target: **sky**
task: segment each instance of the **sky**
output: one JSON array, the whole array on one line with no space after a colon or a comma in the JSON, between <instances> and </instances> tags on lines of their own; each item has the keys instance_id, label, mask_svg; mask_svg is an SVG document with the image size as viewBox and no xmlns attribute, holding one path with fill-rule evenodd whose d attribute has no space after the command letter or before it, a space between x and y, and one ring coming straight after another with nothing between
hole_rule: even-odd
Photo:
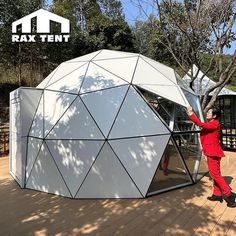
<instances>
[{"instance_id":1,"label":"sky","mask_svg":"<svg viewBox=\"0 0 236 236\"><path fill-rule=\"evenodd\" d=\"M136 19L137 20L146 20L151 13L155 15L157 14L157 8L155 2L155 0L121 0L126 20L129 24L130 25L134 25ZM235 22L233 29L234 27L234 33L236 30L236 24ZM180 0L179 0L180 2L182 1Z\"/></svg>"},{"instance_id":2,"label":"sky","mask_svg":"<svg viewBox=\"0 0 236 236\"><path fill-rule=\"evenodd\" d=\"M147 15L148 15L155 12L155 10L153 7L154 0L121 0L126 20L129 24L130 25L134 25L136 19L137 20L143 20L147 19ZM48 5L51 5L53 1L53 0L47 0ZM137 4L139 1L142 5L142 7L141 7Z\"/></svg>"},{"instance_id":3,"label":"sky","mask_svg":"<svg viewBox=\"0 0 236 236\"><path fill-rule=\"evenodd\" d=\"M145 21L151 13L155 15L156 15L156 5L153 3L156 1L152 0L142 0L144 1L138 0L121 0L125 16L125 18L129 25L134 25L136 20L140 20ZM236 40L229 49L225 49L224 53L227 54L233 54L236 48ZM236 24L235 22L233 29L234 32L236 32ZM138 3L139 1L142 5L141 7Z\"/></svg>"},{"instance_id":4,"label":"sky","mask_svg":"<svg viewBox=\"0 0 236 236\"><path fill-rule=\"evenodd\" d=\"M156 8L154 2L156 1L152 0L121 0L123 9L125 16L125 18L129 25L132 26L135 24L135 21L140 20L145 21L151 13L155 15L156 13ZM233 54L233 53L236 48L236 42L235 42L231 45L233 46L229 49L225 50L225 54ZM236 31L236 23L235 23L233 28L234 30L235 33ZM47 0L48 4L52 4L52 0ZM142 6L139 5L142 4Z\"/></svg>"},{"instance_id":5,"label":"sky","mask_svg":"<svg viewBox=\"0 0 236 236\"><path fill-rule=\"evenodd\" d=\"M125 16L126 21L130 24L128 25L134 25L135 21L138 20L146 20L151 13L155 15L156 13L156 9L153 0L147 0L143 1L135 0L121 0ZM139 6L141 5L137 3L140 2L141 2L142 6Z\"/></svg>"}]
</instances>

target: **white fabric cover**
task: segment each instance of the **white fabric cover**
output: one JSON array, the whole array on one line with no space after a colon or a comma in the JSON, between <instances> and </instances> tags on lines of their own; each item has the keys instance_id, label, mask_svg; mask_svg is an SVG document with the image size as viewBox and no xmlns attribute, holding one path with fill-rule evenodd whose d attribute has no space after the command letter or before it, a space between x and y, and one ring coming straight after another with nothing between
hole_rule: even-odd
<instances>
[{"instance_id":1,"label":"white fabric cover","mask_svg":"<svg viewBox=\"0 0 236 236\"><path fill-rule=\"evenodd\" d=\"M165 134L169 133L169 131L156 115L144 101L140 95L136 92L134 88L130 87L130 88L123 104L116 119L111 131L109 135L109 139L140 136L160 134Z\"/></svg>"},{"instance_id":2,"label":"white fabric cover","mask_svg":"<svg viewBox=\"0 0 236 236\"><path fill-rule=\"evenodd\" d=\"M73 93L78 94L82 83L87 69L89 64L87 62L80 67L69 74L56 81L48 86L47 89L65 92Z\"/></svg>"},{"instance_id":3,"label":"white fabric cover","mask_svg":"<svg viewBox=\"0 0 236 236\"><path fill-rule=\"evenodd\" d=\"M151 59L144 56L141 56L141 58L149 64L158 71L162 74L169 80L170 80L175 84L177 84L176 76L175 71L171 68L165 65L155 61Z\"/></svg>"},{"instance_id":4,"label":"white fabric cover","mask_svg":"<svg viewBox=\"0 0 236 236\"><path fill-rule=\"evenodd\" d=\"M98 141L94 142L92 141L72 140L47 140L46 142L50 151L51 152L58 167L65 180L70 191L73 197L74 197L83 181L86 175L94 161L100 150L104 142L102 141Z\"/></svg>"},{"instance_id":5,"label":"white fabric cover","mask_svg":"<svg viewBox=\"0 0 236 236\"><path fill-rule=\"evenodd\" d=\"M51 91L44 90L44 134L46 137L52 128L58 121L64 113L70 106L75 99L76 95ZM50 105L46 103L50 101Z\"/></svg>"},{"instance_id":6,"label":"white fabric cover","mask_svg":"<svg viewBox=\"0 0 236 236\"><path fill-rule=\"evenodd\" d=\"M22 128L21 133L22 136L27 136L29 132L31 124L32 124L33 120L35 114L40 100L43 92L42 90L30 89L21 89L21 93L22 99L21 97L22 102L21 107L21 124Z\"/></svg>"},{"instance_id":7,"label":"white fabric cover","mask_svg":"<svg viewBox=\"0 0 236 236\"><path fill-rule=\"evenodd\" d=\"M33 168L27 181L26 187L31 189L35 189L41 191L49 193L53 193L59 195L70 197L71 197L70 193L58 169L55 164L55 162L52 157L45 143L41 146L41 149L39 153Z\"/></svg>"},{"instance_id":8,"label":"white fabric cover","mask_svg":"<svg viewBox=\"0 0 236 236\"><path fill-rule=\"evenodd\" d=\"M53 129L52 129L47 138L52 139L104 139L104 137L96 124L94 120L91 116L81 100L78 96L74 102L73 102L69 108L63 115Z\"/></svg>"},{"instance_id":9,"label":"white fabric cover","mask_svg":"<svg viewBox=\"0 0 236 236\"><path fill-rule=\"evenodd\" d=\"M28 143L31 145L28 145L27 153L26 170L26 178L28 178L33 166L39 152L40 151L43 140L38 138L33 138L29 137L28 139Z\"/></svg>"},{"instance_id":10,"label":"white fabric cover","mask_svg":"<svg viewBox=\"0 0 236 236\"><path fill-rule=\"evenodd\" d=\"M52 76L49 82L46 87L48 87L57 81L69 75L78 69L86 63L82 62L68 63L66 63L66 62L61 64Z\"/></svg>"},{"instance_id":11,"label":"white fabric cover","mask_svg":"<svg viewBox=\"0 0 236 236\"><path fill-rule=\"evenodd\" d=\"M109 72L114 74L126 81L129 82L131 82L135 69L138 59L137 55L136 57L120 58L113 60L102 60L94 61L94 65L95 64L109 71ZM128 65L130 66L127 66Z\"/></svg>"},{"instance_id":12,"label":"white fabric cover","mask_svg":"<svg viewBox=\"0 0 236 236\"><path fill-rule=\"evenodd\" d=\"M83 198L104 198L102 197L111 198L120 198L121 196L125 198L137 198L142 197L140 193L131 179L107 143L106 142L100 153L84 181L76 197Z\"/></svg>"},{"instance_id":13,"label":"white fabric cover","mask_svg":"<svg viewBox=\"0 0 236 236\"><path fill-rule=\"evenodd\" d=\"M89 67L86 73L83 83L81 87L80 93L85 93L93 91L101 90L102 89L109 88L121 85L128 84L128 82L109 72L94 64L95 63L90 63Z\"/></svg>"},{"instance_id":14,"label":"white fabric cover","mask_svg":"<svg viewBox=\"0 0 236 236\"><path fill-rule=\"evenodd\" d=\"M159 136L155 136L138 138L110 140L109 142L117 155L128 172L144 196L146 195L149 185L156 170L164 151L170 137L170 135L163 135Z\"/></svg>"},{"instance_id":15,"label":"white fabric cover","mask_svg":"<svg viewBox=\"0 0 236 236\"><path fill-rule=\"evenodd\" d=\"M81 98L90 112L96 122L100 128L105 137L107 137L115 118L117 114L128 89L128 86L120 86L122 87L118 87L104 90L86 94L82 95L81 94ZM106 119L104 119L104 115L106 112Z\"/></svg>"},{"instance_id":16,"label":"white fabric cover","mask_svg":"<svg viewBox=\"0 0 236 236\"><path fill-rule=\"evenodd\" d=\"M212 80L200 70L198 68L196 65L192 65L194 66L187 72L194 75L195 75L198 73L197 77L194 81L193 83L194 85L194 90L197 95L204 95L206 92L210 87L215 85L216 83ZM220 92L218 96L223 95L236 95L236 92L226 88L223 88ZM191 79L187 74L182 78L190 85ZM208 95L213 95L215 90L214 90ZM204 76L200 85L200 83L201 79L204 74Z\"/></svg>"},{"instance_id":17,"label":"white fabric cover","mask_svg":"<svg viewBox=\"0 0 236 236\"><path fill-rule=\"evenodd\" d=\"M140 84L159 85L175 85L174 82L167 77L154 67L145 61L141 58L139 58L137 68L136 68L133 80L133 84Z\"/></svg>"},{"instance_id":18,"label":"white fabric cover","mask_svg":"<svg viewBox=\"0 0 236 236\"><path fill-rule=\"evenodd\" d=\"M50 81L52 77L58 69L59 67L59 66L51 72L37 87L37 88L41 89L39 88L43 89L47 86Z\"/></svg>"},{"instance_id":19,"label":"white fabric cover","mask_svg":"<svg viewBox=\"0 0 236 236\"><path fill-rule=\"evenodd\" d=\"M31 136L37 137L39 138L43 138L44 136L44 104L44 96L42 96L38 105L37 110L34 117L29 134Z\"/></svg>"}]
</instances>

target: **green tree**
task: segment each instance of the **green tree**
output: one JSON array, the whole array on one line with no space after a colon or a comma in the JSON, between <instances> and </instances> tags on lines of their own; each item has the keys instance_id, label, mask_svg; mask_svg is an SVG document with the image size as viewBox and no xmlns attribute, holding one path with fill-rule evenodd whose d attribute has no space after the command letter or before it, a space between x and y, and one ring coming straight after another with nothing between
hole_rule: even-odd
<instances>
[{"instance_id":1,"label":"green tree","mask_svg":"<svg viewBox=\"0 0 236 236\"><path fill-rule=\"evenodd\" d=\"M124 17L123 12L122 5L121 1L117 0L98 0L99 5L103 15L111 19L119 19L120 17Z\"/></svg>"},{"instance_id":2,"label":"green tree","mask_svg":"<svg viewBox=\"0 0 236 236\"><path fill-rule=\"evenodd\" d=\"M236 34L233 30L236 18L236 0L216 1L207 0L203 1L195 0L186 0L182 2L165 0L160 3L160 1L156 0L161 24L161 28L165 37L165 41L160 41L169 51L181 69L191 77L193 82L196 78L200 70L203 70L204 60L206 53L211 57L207 69L203 71L208 74L213 65L218 73L218 79L215 85L207 89L206 94L201 97L201 102L204 113L206 113L214 104L219 93L224 86L229 83L236 70L236 50L226 65L223 64L224 50L232 45L236 38ZM195 74L187 72L190 67L194 64L198 67L198 72ZM213 90L214 92L209 102L209 95ZM173 36L175 39L175 43L173 43ZM204 76L200 80L200 84L204 77Z\"/></svg>"},{"instance_id":3,"label":"green tree","mask_svg":"<svg viewBox=\"0 0 236 236\"><path fill-rule=\"evenodd\" d=\"M71 30L69 42L65 43L11 43L11 26L12 22L25 16L38 9L47 7L47 1L33 0L34 1L24 0L18 0L14 1L8 0L0 0L0 52L2 57L0 74L1 78L7 77L18 78L19 85L22 85L22 81L26 81L28 85L33 86L39 82L52 70L59 64L66 60L83 55L102 48L106 48L118 50L133 51L133 36L129 26L125 21L122 12L121 1L97 0L56 0L46 9L70 20L71 26ZM58 33L60 29L59 24L52 24L52 32ZM33 31L36 23L33 24Z\"/></svg>"},{"instance_id":4,"label":"green tree","mask_svg":"<svg viewBox=\"0 0 236 236\"><path fill-rule=\"evenodd\" d=\"M162 42L164 39L162 32L160 29L160 23L158 19L152 14L148 17L147 21L136 21L134 27L133 26L133 31L135 38L135 46L137 51L142 54L155 60L159 61L163 63L171 66L176 65L175 61L168 50L164 47L162 43L160 43L160 39Z\"/></svg>"},{"instance_id":5,"label":"green tree","mask_svg":"<svg viewBox=\"0 0 236 236\"><path fill-rule=\"evenodd\" d=\"M236 1L234 0L217 1L207 0L186 0L182 1L172 0L155 0L153 7L156 11L157 17L160 24L156 24L156 30L157 34L156 39L159 43L158 44L166 48L175 62L181 70L192 78L192 83L197 77L200 70L204 72L204 76L200 80L200 84L205 75L208 75L210 71L215 70L218 76L217 80L215 85L206 90L206 94L200 98L201 100L202 107L205 113L212 107L218 95L222 88L232 81L232 77L236 70L236 49L232 56L227 59L227 63L223 63L225 57L224 53L227 48L231 47L232 43L236 41L236 34L234 28L236 17ZM198 72L194 74L188 71L194 63L198 68ZM142 6L142 2L138 0L134 1L145 13L145 10ZM214 91L213 95L209 101L209 94ZM211 60L205 60L207 56Z\"/></svg>"},{"instance_id":6,"label":"green tree","mask_svg":"<svg viewBox=\"0 0 236 236\"><path fill-rule=\"evenodd\" d=\"M30 77L32 80L32 75L33 67L32 69L33 62L32 62L34 50L35 45L31 45L16 43L11 43L11 26L12 22L43 7L45 5L45 1L37 0L30 1L28 0L18 0L14 1L8 0L5 1L1 0L0 3L0 53L2 57L1 64L1 74L7 70L14 70L11 68L16 68L17 72L18 82L21 86L22 74L22 65L25 63L31 63L30 73Z\"/></svg>"},{"instance_id":7,"label":"green tree","mask_svg":"<svg viewBox=\"0 0 236 236\"><path fill-rule=\"evenodd\" d=\"M135 50L134 49L134 38L132 34L131 30L127 23L126 23L122 17L118 19L110 19L102 15L99 15L91 19L88 25L88 42L91 47L93 47L93 50L96 50L104 48L116 50L131 51Z\"/></svg>"},{"instance_id":8,"label":"green tree","mask_svg":"<svg viewBox=\"0 0 236 236\"><path fill-rule=\"evenodd\" d=\"M121 2L119 1L100 0L96 1L92 0L83 1L79 0L68 0L64 1L60 0L56 0L52 6L52 11L70 19L72 31L71 32L71 44L69 47L71 50L73 57L77 57L84 54L104 48L119 50L131 51L134 50L134 45L133 36L130 28L125 21L122 11Z\"/></svg>"}]
</instances>

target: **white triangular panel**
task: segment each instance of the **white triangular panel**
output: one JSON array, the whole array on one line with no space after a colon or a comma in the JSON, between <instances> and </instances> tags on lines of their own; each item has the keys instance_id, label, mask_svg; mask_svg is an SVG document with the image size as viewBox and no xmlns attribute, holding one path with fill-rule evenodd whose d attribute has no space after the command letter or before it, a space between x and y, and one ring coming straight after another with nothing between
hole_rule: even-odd
<instances>
[{"instance_id":1,"label":"white triangular panel","mask_svg":"<svg viewBox=\"0 0 236 236\"><path fill-rule=\"evenodd\" d=\"M106 138L116 116L122 102L129 86L127 85L119 87L104 90L86 94L82 95L81 94L81 98L94 118Z\"/></svg>"},{"instance_id":2,"label":"white triangular panel","mask_svg":"<svg viewBox=\"0 0 236 236\"><path fill-rule=\"evenodd\" d=\"M52 130L49 134L47 138L56 139L105 139L87 110L79 97L76 98L76 99L70 107L61 118L57 124Z\"/></svg>"},{"instance_id":3,"label":"white triangular panel","mask_svg":"<svg viewBox=\"0 0 236 236\"><path fill-rule=\"evenodd\" d=\"M46 136L53 126L56 124L63 114L68 108L76 97L78 95L67 94L69 93L64 93L49 91L45 90L44 93L44 105L45 103L44 110L44 132L45 136Z\"/></svg>"},{"instance_id":4,"label":"white triangular panel","mask_svg":"<svg viewBox=\"0 0 236 236\"><path fill-rule=\"evenodd\" d=\"M22 139L18 133L12 132L10 138L10 157L9 161L10 161L9 165L10 169L10 173L17 182L21 185L22 171L22 154L21 150L22 144Z\"/></svg>"},{"instance_id":5,"label":"white triangular panel","mask_svg":"<svg viewBox=\"0 0 236 236\"><path fill-rule=\"evenodd\" d=\"M10 103L10 132L12 132L16 133L21 134L21 119L20 115L21 109L20 102L16 101L18 102L10 101L11 105Z\"/></svg>"},{"instance_id":6,"label":"white triangular panel","mask_svg":"<svg viewBox=\"0 0 236 236\"><path fill-rule=\"evenodd\" d=\"M104 60L94 61L94 63L98 65L121 78L129 82L131 82L134 73L135 67L138 59L138 55L137 57L124 58L118 59Z\"/></svg>"},{"instance_id":7,"label":"white triangular panel","mask_svg":"<svg viewBox=\"0 0 236 236\"><path fill-rule=\"evenodd\" d=\"M187 81L183 79L175 72L178 85L182 88L186 90L192 94L196 95L195 94L194 91L190 88Z\"/></svg>"},{"instance_id":8,"label":"white triangular panel","mask_svg":"<svg viewBox=\"0 0 236 236\"><path fill-rule=\"evenodd\" d=\"M32 124L31 127L29 134L31 136L42 138L43 138L43 125L44 119L43 110L44 98L42 94L40 101Z\"/></svg>"},{"instance_id":9,"label":"white triangular panel","mask_svg":"<svg viewBox=\"0 0 236 236\"><path fill-rule=\"evenodd\" d=\"M47 145L55 160L59 169L62 174L73 197L74 197L81 184L95 159L99 152L104 142L102 141L94 141L72 140L47 140Z\"/></svg>"},{"instance_id":10,"label":"white triangular panel","mask_svg":"<svg viewBox=\"0 0 236 236\"><path fill-rule=\"evenodd\" d=\"M146 103L140 95L136 92L134 88L130 87L130 88L123 104L120 110L113 127L109 136L109 138L118 138L125 137L142 136L160 134L166 134L170 132Z\"/></svg>"},{"instance_id":11,"label":"white triangular panel","mask_svg":"<svg viewBox=\"0 0 236 236\"><path fill-rule=\"evenodd\" d=\"M64 77L65 76L70 74L75 70L79 68L85 64L85 62L81 62L67 63L63 62L65 63L60 64L59 67L53 75L50 81L47 85L46 88L54 83L58 80Z\"/></svg>"},{"instance_id":12,"label":"white triangular panel","mask_svg":"<svg viewBox=\"0 0 236 236\"><path fill-rule=\"evenodd\" d=\"M175 84L160 72L158 71L145 61L141 58L139 58L138 64L136 69L132 83L136 85L144 84L155 85L175 85Z\"/></svg>"},{"instance_id":13,"label":"white triangular panel","mask_svg":"<svg viewBox=\"0 0 236 236\"><path fill-rule=\"evenodd\" d=\"M88 92L95 91L103 89L117 86L127 84L129 83L123 80L111 73L94 64L95 63L90 63L89 67L83 82L80 93L84 93Z\"/></svg>"},{"instance_id":14,"label":"white triangular panel","mask_svg":"<svg viewBox=\"0 0 236 236\"><path fill-rule=\"evenodd\" d=\"M26 187L27 188L33 189L49 193L51 193L64 196L71 197L71 196L63 180L61 175L56 166L45 144L43 144L40 151L31 173L27 182Z\"/></svg>"},{"instance_id":15,"label":"white triangular panel","mask_svg":"<svg viewBox=\"0 0 236 236\"><path fill-rule=\"evenodd\" d=\"M57 70L58 70L59 66L57 67L55 68L57 69L54 69L41 83L35 88L40 88L44 89L50 81L50 80Z\"/></svg>"},{"instance_id":16,"label":"white triangular panel","mask_svg":"<svg viewBox=\"0 0 236 236\"><path fill-rule=\"evenodd\" d=\"M35 114L41 97L43 92L42 90L30 89L26 89L22 88L21 91L21 98L22 96L21 103L21 111L20 109L21 117L21 135L23 136L27 136L29 132Z\"/></svg>"},{"instance_id":17,"label":"white triangular panel","mask_svg":"<svg viewBox=\"0 0 236 236\"><path fill-rule=\"evenodd\" d=\"M78 69L74 70L73 72L68 75L65 76L54 83L48 86L47 89L49 89L58 91L74 93L78 94L79 90L83 80L85 74L88 66L88 63L86 63Z\"/></svg>"},{"instance_id":18,"label":"white triangular panel","mask_svg":"<svg viewBox=\"0 0 236 236\"><path fill-rule=\"evenodd\" d=\"M137 86L143 88L143 89L151 92L162 97L179 104L186 107L188 103L185 102L187 101L183 98L185 97L181 95L182 93L178 88L177 86L168 86L152 85L148 85L144 84L143 85L139 85Z\"/></svg>"},{"instance_id":19,"label":"white triangular panel","mask_svg":"<svg viewBox=\"0 0 236 236\"><path fill-rule=\"evenodd\" d=\"M183 92L184 96L188 102L195 112L195 115L196 113L197 117L199 117L201 121L204 121L204 117L202 112L201 105L199 99L199 97L197 95L190 93L184 89L180 90ZM199 126L195 126L195 128L200 129L200 127Z\"/></svg>"},{"instance_id":20,"label":"white triangular panel","mask_svg":"<svg viewBox=\"0 0 236 236\"><path fill-rule=\"evenodd\" d=\"M208 76L204 73L194 64L193 66L183 78L183 80L185 80L189 85L192 80L188 74L193 74L194 77L196 77L193 84L194 84L194 90L195 94L200 95L205 95L206 91L212 86L215 86L216 83L214 81L207 77ZM223 95L236 95L236 92L226 88L222 88L222 89L218 95L218 96ZM208 95L212 96L214 94L215 90L214 90Z\"/></svg>"},{"instance_id":21,"label":"white triangular panel","mask_svg":"<svg viewBox=\"0 0 236 236\"><path fill-rule=\"evenodd\" d=\"M163 64L148 58L144 56L141 56L141 58L142 58L147 62L154 68L162 74L167 78L176 84L177 84L176 76L175 71L171 68Z\"/></svg>"},{"instance_id":22,"label":"white triangular panel","mask_svg":"<svg viewBox=\"0 0 236 236\"><path fill-rule=\"evenodd\" d=\"M10 173L13 177L19 184L23 189L24 186L25 171L26 159L26 147L27 139L26 137L22 137L16 133L12 133L10 139L10 163Z\"/></svg>"},{"instance_id":23,"label":"white triangular panel","mask_svg":"<svg viewBox=\"0 0 236 236\"><path fill-rule=\"evenodd\" d=\"M189 107L190 105L183 91L180 87L179 85L178 87L177 87L184 101L185 105L185 107Z\"/></svg>"},{"instance_id":24,"label":"white triangular panel","mask_svg":"<svg viewBox=\"0 0 236 236\"><path fill-rule=\"evenodd\" d=\"M118 51L114 51L103 49L98 55L93 58L93 60L111 59L117 58L121 58L128 57L137 56L137 54L125 52Z\"/></svg>"},{"instance_id":25,"label":"white triangular panel","mask_svg":"<svg viewBox=\"0 0 236 236\"><path fill-rule=\"evenodd\" d=\"M146 195L149 186L151 182L160 161L169 139L170 135L160 135L162 136L157 136L137 138L128 139L112 140L109 141L114 151L117 155L132 178L144 196Z\"/></svg>"},{"instance_id":26,"label":"white triangular panel","mask_svg":"<svg viewBox=\"0 0 236 236\"><path fill-rule=\"evenodd\" d=\"M39 139L28 137L28 141L27 154L27 159L26 174L26 178L28 179L30 172L33 166L33 165L38 153L39 153L40 148L43 141L42 139Z\"/></svg>"},{"instance_id":27,"label":"white triangular panel","mask_svg":"<svg viewBox=\"0 0 236 236\"><path fill-rule=\"evenodd\" d=\"M91 60L102 51L100 50L95 52L94 52L78 57L68 61L66 61L66 63L77 62L84 62L88 61L87 62Z\"/></svg>"},{"instance_id":28,"label":"white triangular panel","mask_svg":"<svg viewBox=\"0 0 236 236\"><path fill-rule=\"evenodd\" d=\"M142 197L135 185L126 172L112 150L111 150L110 146L106 143L103 147L91 169L88 174L79 191L76 197L81 198L121 198L119 197L128 198L137 198Z\"/></svg>"}]
</instances>

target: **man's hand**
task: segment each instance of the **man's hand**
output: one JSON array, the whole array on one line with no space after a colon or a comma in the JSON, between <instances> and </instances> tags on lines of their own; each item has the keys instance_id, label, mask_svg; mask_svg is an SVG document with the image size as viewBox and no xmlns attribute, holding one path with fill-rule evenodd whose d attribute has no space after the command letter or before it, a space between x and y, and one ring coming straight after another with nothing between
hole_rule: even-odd
<instances>
[{"instance_id":1,"label":"man's hand","mask_svg":"<svg viewBox=\"0 0 236 236\"><path fill-rule=\"evenodd\" d=\"M191 106L190 106L188 107L187 108L187 113L189 116L193 114L193 110Z\"/></svg>"}]
</instances>

